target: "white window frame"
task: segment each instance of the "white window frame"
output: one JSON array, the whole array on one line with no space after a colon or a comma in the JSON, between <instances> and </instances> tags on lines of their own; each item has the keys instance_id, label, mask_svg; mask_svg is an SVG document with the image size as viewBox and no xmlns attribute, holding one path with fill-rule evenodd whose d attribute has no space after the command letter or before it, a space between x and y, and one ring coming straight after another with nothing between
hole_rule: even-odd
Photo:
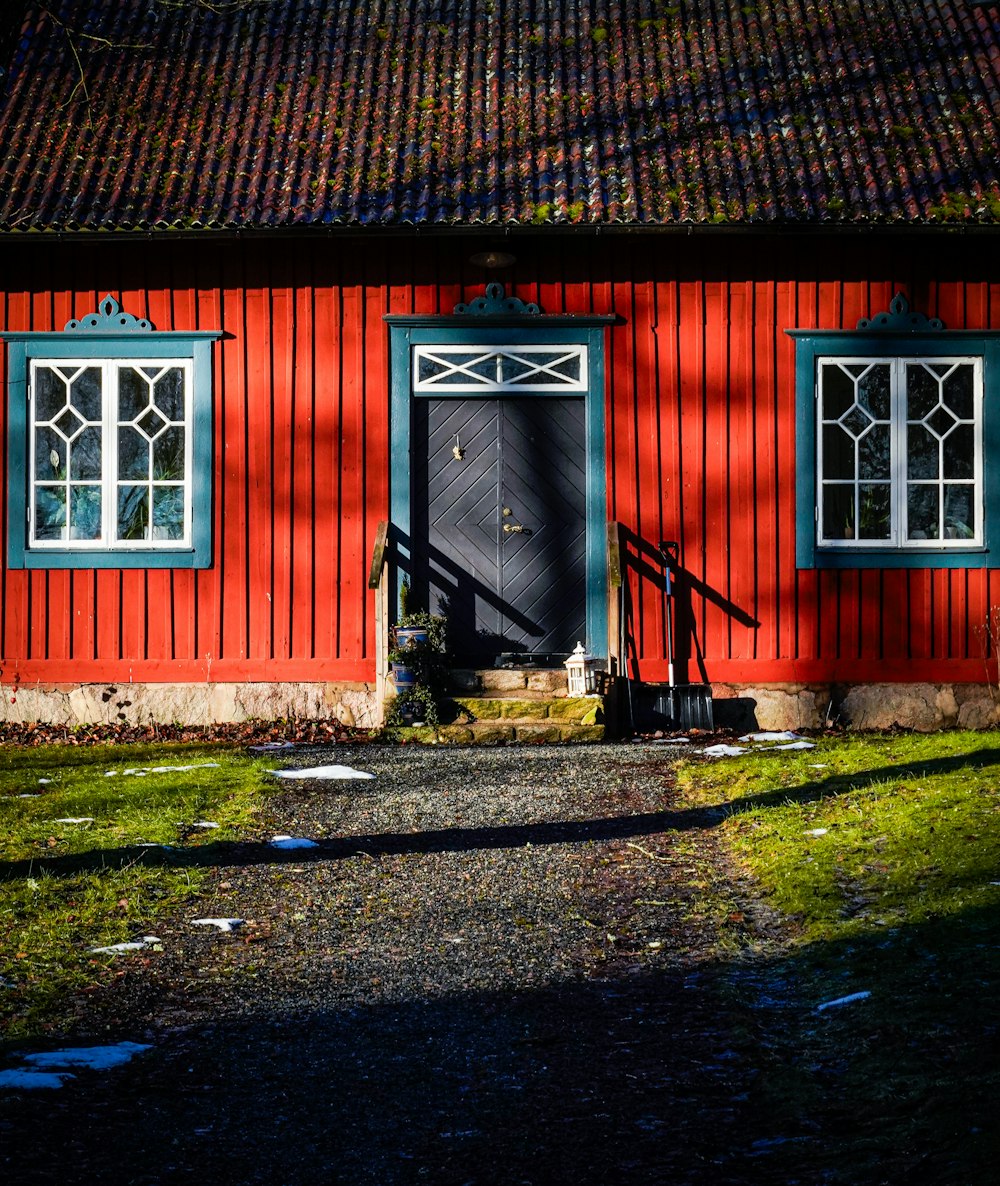
<instances>
[{"instance_id":1,"label":"white window frame","mask_svg":"<svg viewBox=\"0 0 1000 1186\"><path fill-rule=\"evenodd\" d=\"M844 354L817 355L815 379L816 499L815 518L816 546L824 551L851 552L880 551L939 552L943 549L960 551L984 546L984 481L983 458L984 378L982 356L943 352L939 355L919 354L852 355ZM824 365L840 366L861 365L890 365L890 536L877 539L848 539L823 536L824 496L828 485L849 485L848 481L825 480L823 472L823 428L838 421L824 419L821 380ZM906 369L908 365L939 366L949 365L973 365L974 383L974 444L973 477L966 479L946 479L942 476L919 484L936 485L968 485L973 487L973 533L972 537L919 539L907 538L908 487L915 483L907 475L907 425L906 414ZM855 469L853 488L864 483Z\"/></svg>"},{"instance_id":2,"label":"white window frame","mask_svg":"<svg viewBox=\"0 0 1000 1186\"><path fill-rule=\"evenodd\" d=\"M192 547L192 477L194 465L193 385L194 365L191 357L108 356L104 358L84 357L48 357L40 355L30 359L28 398L28 465L27 546L33 552L105 552L111 549L124 552L172 551ZM102 403L102 472L100 482L102 497L102 518L101 539L89 540L69 537L69 500L67 496L67 536L62 539L41 539L36 536L35 501L37 487L47 484L36 479L36 402L34 397L38 370L43 368L67 371L88 369L101 371ZM181 536L159 539L153 537L136 540L119 539L117 535L118 490L120 486L144 484L138 480L120 480L118 476L118 428L130 422L119 420L119 377L123 369L136 370L144 367L161 371L172 368L180 369L184 376L183 424L185 432L184 449L184 476L182 480L147 480L148 485L183 488L183 530ZM67 491L72 484L67 473L65 484Z\"/></svg>"}]
</instances>

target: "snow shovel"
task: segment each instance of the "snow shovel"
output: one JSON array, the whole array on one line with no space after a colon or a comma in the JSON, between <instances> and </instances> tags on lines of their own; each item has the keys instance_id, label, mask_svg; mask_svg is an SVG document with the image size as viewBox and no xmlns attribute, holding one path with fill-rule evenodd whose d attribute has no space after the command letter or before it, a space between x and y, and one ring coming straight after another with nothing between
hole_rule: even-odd
<instances>
[{"instance_id":1,"label":"snow shovel","mask_svg":"<svg viewBox=\"0 0 1000 1186\"><path fill-rule=\"evenodd\" d=\"M668 687L665 694L661 693L657 700L657 710L667 717L680 729L713 730L714 722L711 688L706 684L688 684L680 685L676 684L673 656L673 566L678 562L679 546L676 541L661 541L658 549L663 559L666 602L666 653L668 669Z\"/></svg>"}]
</instances>

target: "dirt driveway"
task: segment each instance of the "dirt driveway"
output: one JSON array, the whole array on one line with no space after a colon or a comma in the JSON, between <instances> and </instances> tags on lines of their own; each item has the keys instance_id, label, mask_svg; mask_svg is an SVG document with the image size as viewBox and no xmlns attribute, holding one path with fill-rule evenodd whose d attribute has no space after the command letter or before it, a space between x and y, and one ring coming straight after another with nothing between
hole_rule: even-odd
<instances>
[{"instance_id":1,"label":"dirt driveway","mask_svg":"<svg viewBox=\"0 0 1000 1186\"><path fill-rule=\"evenodd\" d=\"M400 1184L709 1184L761 1182L759 1152L769 1136L750 1069L753 1025L728 992L738 967L729 956L754 916L715 850L711 814L679 811L662 747L624 746L480 749L338 747L334 754L295 754L289 764L343 763L376 774L372 781L283 783L252 843L205 848L213 889L197 906L158 929L164 950L121 957L123 974L112 988L82 999L74 1032L58 1036L78 1045L125 1039L150 1045L147 1053L113 1072L83 1072L59 1091L8 1096L0 1105L0 1173L11 1183L180 1183L385 1186ZM229 934L190 925L195 916L244 918L246 924ZM278 851L265 844L276 833L313 839L318 847Z\"/></svg>"}]
</instances>

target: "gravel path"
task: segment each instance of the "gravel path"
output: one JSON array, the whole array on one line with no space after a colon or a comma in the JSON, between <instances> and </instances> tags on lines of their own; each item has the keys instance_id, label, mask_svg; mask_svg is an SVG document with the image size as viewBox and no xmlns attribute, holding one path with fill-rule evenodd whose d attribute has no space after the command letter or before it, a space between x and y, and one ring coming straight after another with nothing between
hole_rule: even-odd
<instances>
[{"instance_id":1,"label":"gravel path","mask_svg":"<svg viewBox=\"0 0 1000 1186\"><path fill-rule=\"evenodd\" d=\"M286 764L344 763L376 774L374 781L280 783L255 843L210 846L211 890L196 908L158 929L164 951L129 959L125 976L82 1006L73 1042L127 1039L152 1043L153 1051L114 1073L82 1075L61 1091L8 1099L0 1170L11 1182L285 1184L540 1186L551 1183L723 1184L754 1181L751 1151L756 1125L748 1093L745 1025L727 1004L719 931L745 929L752 910L736 901L712 839L712 814L677 811L664 749L652 746L449 749L340 746L324 755L296 753ZM247 925L227 935L190 926L197 916L245 918ZM264 845L274 832L313 838L318 848L278 852Z\"/></svg>"}]
</instances>

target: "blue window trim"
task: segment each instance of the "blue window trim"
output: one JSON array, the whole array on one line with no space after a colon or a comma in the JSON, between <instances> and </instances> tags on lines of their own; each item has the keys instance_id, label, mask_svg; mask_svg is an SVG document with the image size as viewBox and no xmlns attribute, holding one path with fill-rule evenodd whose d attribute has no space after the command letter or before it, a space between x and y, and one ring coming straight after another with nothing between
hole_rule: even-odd
<instances>
[{"instance_id":1,"label":"blue window trim","mask_svg":"<svg viewBox=\"0 0 1000 1186\"><path fill-rule=\"evenodd\" d=\"M870 323L856 331L786 330L796 345L796 564L799 569L982 568L999 564L991 554L1000 536L1000 333L991 331L930 329L911 332L878 330L877 323ZM972 548L871 549L824 549L816 543L817 469L815 402L817 361L818 357L929 357L959 353L983 358L982 448L983 452L983 545Z\"/></svg>"},{"instance_id":2,"label":"blue window trim","mask_svg":"<svg viewBox=\"0 0 1000 1186\"><path fill-rule=\"evenodd\" d=\"M384 318L390 328L391 403L390 408L390 514L397 541L397 552L405 570L408 559L411 528L411 442L413 402L426 397L447 398L444 393L413 393L411 379L411 345L473 344L486 345L515 344L586 344L588 348L588 387L579 397L585 401L586 444L586 648L596 657L606 657L608 648L606 529L607 511L605 441L605 328L616 320L613 316L543 316L532 311L526 315L490 317L389 315ZM536 398L566 397L565 392L530 393ZM398 598L398 573L394 573L394 599ZM484 393L483 398L505 398L495 393Z\"/></svg>"},{"instance_id":3,"label":"blue window trim","mask_svg":"<svg viewBox=\"0 0 1000 1186\"><path fill-rule=\"evenodd\" d=\"M74 332L3 332L0 336L8 345L8 525L7 562L10 569L199 569L212 565L212 509L213 419L211 373L211 344L222 336L221 331L152 331L147 323L125 324L126 314L121 329L94 329L80 323L69 323ZM28 459L27 387L32 359L88 358L101 359L132 357L155 358L191 358L193 366L192 414L192 529L191 546L182 548L79 550L32 550L27 547Z\"/></svg>"}]
</instances>

